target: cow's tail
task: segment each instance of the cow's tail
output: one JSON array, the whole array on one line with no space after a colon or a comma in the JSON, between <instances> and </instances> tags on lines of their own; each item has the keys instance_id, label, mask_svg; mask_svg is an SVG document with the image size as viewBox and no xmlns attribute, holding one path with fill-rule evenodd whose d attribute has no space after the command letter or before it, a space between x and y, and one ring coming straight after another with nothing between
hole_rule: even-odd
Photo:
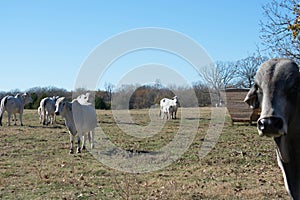
<instances>
[{"instance_id":1,"label":"cow's tail","mask_svg":"<svg viewBox=\"0 0 300 200\"><path fill-rule=\"evenodd\" d=\"M6 106L8 96L6 96L1 100L0 107L0 126L2 126L2 119L5 109L5 104Z\"/></svg>"}]
</instances>

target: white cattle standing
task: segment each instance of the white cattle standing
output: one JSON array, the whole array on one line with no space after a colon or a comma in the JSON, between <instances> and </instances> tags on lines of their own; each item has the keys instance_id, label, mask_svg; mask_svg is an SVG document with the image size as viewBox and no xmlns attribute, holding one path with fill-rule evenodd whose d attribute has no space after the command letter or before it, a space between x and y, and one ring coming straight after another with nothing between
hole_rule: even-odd
<instances>
[{"instance_id":1,"label":"white cattle standing","mask_svg":"<svg viewBox=\"0 0 300 200\"><path fill-rule=\"evenodd\" d=\"M55 96L51 97L47 97L41 100L39 109L41 110L39 112L38 110L40 117L40 124L42 121L43 125L48 125L49 123L53 124L53 121L56 121L55 110L55 104L59 96Z\"/></svg>"},{"instance_id":2,"label":"white cattle standing","mask_svg":"<svg viewBox=\"0 0 300 200\"><path fill-rule=\"evenodd\" d=\"M69 131L71 147L70 148L70 154L74 153L74 138L77 134L78 143L77 152L80 153L81 149L85 149L85 140L86 142L85 134L87 133L90 144L92 149L94 146L94 136L95 128L97 124L96 112L94 106L90 103L80 103L76 98L71 102L66 101L65 97L60 97L56 102L56 107L55 114L60 115L65 119L65 123ZM82 148L80 148L80 143L82 137Z\"/></svg>"},{"instance_id":3,"label":"white cattle standing","mask_svg":"<svg viewBox=\"0 0 300 200\"><path fill-rule=\"evenodd\" d=\"M12 113L14 116L14 125L16 125L16 113L19 113L20 115L20 125L23 126L22 119L22 118L24 107L25 104L33 102L31 97L28 93L24 93L22 94L18 93L15 97L11 96L6 96L1 100L0 109L0 126L2 126L2 118L5 111L7 111L8 115L8 124L10 127L10 118Z\"/></svg>"},{"instance_id":4,"label":"white cattle standing","mask_svg":"<svg viewBox=\"0 0 300 200\"><path fill-rule=\"evenodd\" d=\"M179 102L178 101L178 97L176 96L175 95L172 99L164 98L160 101L160 112L159 114L163 120L166 115L167 117L167 119L176 119L177 109L178 111L178 106Z\"/></svg>"}]
</instances>

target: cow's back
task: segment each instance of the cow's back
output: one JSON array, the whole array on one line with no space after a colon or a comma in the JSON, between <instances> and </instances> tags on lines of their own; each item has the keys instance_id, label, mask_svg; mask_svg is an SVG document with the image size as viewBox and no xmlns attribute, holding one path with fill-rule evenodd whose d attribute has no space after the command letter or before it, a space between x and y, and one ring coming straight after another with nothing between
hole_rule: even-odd
<instances>
[{"instance_id":1,"label":"cow's back","mask_svg":"<svg viewBox=\"0 0 300 200\"><path fill-rule=\"evenodd\" d=\"M45 101L45 109L48 113L53 115L55 111L55 101L53 99L49 98L48 97Z\"/></svg>"},{"instance_id":2,"label":"cow's back","mask_svg":"<svg viewBox=\"0 0 300 200\"><path fill-rule=\"evenodd\" d=\"M5 104L5 109L10 113L16 113L20 112L20 111L22 108L20 99L16 98L12 96L8 96Z\"/></svg>"},{"instance_id":3,"label":"cow's back","mask_svg":"<svg viewBox=\"0 0 300 200\"><path fill-rule=\"evenodd\" d=\"M92 130L96 127L97 123L96 111L92 104L81 104L76 100L74 100L72 104L72 109L74 120L76 127L77 131L83 132L87 132Z\"/></svg>"},{"instance_id":4,"label":"cow's back","mask_svg":"<svg viewBox=\"0 0 300 200\"><path fill-rule=\"evenodd\" d=\"M162 107L169 106L171 100L167 98L163 98L162 100L161 98L160 105L161 109Z\"/></svg>"}]
</instances>

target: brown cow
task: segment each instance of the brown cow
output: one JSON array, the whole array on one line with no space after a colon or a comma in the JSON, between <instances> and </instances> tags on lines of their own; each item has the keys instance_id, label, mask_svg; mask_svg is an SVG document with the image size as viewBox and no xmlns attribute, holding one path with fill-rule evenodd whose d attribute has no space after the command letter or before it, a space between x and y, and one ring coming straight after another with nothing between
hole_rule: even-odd
<instances>
[{"instance_id":1,"label":"brown cow","mask_svg":"<svg viewBox=\"0 0 300 200\"><path fill-rule=\"evenodd\" d=\"M253 108L261 107L261 115L258 120L257 127L259 135L273 137L276 145L277 160L283 174L286 188L292 199L300 199L300 94L300 78L298 65L293 61L289 59L271 59L261 65L255 77L254 86L251 88L244 101L248 103Z\"/></svg>"}]
</instances>

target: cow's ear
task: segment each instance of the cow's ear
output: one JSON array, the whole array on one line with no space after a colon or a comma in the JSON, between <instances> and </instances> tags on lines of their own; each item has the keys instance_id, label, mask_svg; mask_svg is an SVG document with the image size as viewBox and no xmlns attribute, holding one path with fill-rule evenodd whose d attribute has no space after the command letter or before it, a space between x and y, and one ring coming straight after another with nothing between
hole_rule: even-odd
<instances>
[{"instance_id":1,"label":"cow's ear","mask_svg":"<svg viewBox=\"0 0 300 200\"><path fill-rule=\"evenodd\" d=\"M254 85L249 91L244 100L244 102L245 102L251 107L249 108L255 109L259 107L258 97L257 92L257 87Z\"/></svg>"}]
</instances>

